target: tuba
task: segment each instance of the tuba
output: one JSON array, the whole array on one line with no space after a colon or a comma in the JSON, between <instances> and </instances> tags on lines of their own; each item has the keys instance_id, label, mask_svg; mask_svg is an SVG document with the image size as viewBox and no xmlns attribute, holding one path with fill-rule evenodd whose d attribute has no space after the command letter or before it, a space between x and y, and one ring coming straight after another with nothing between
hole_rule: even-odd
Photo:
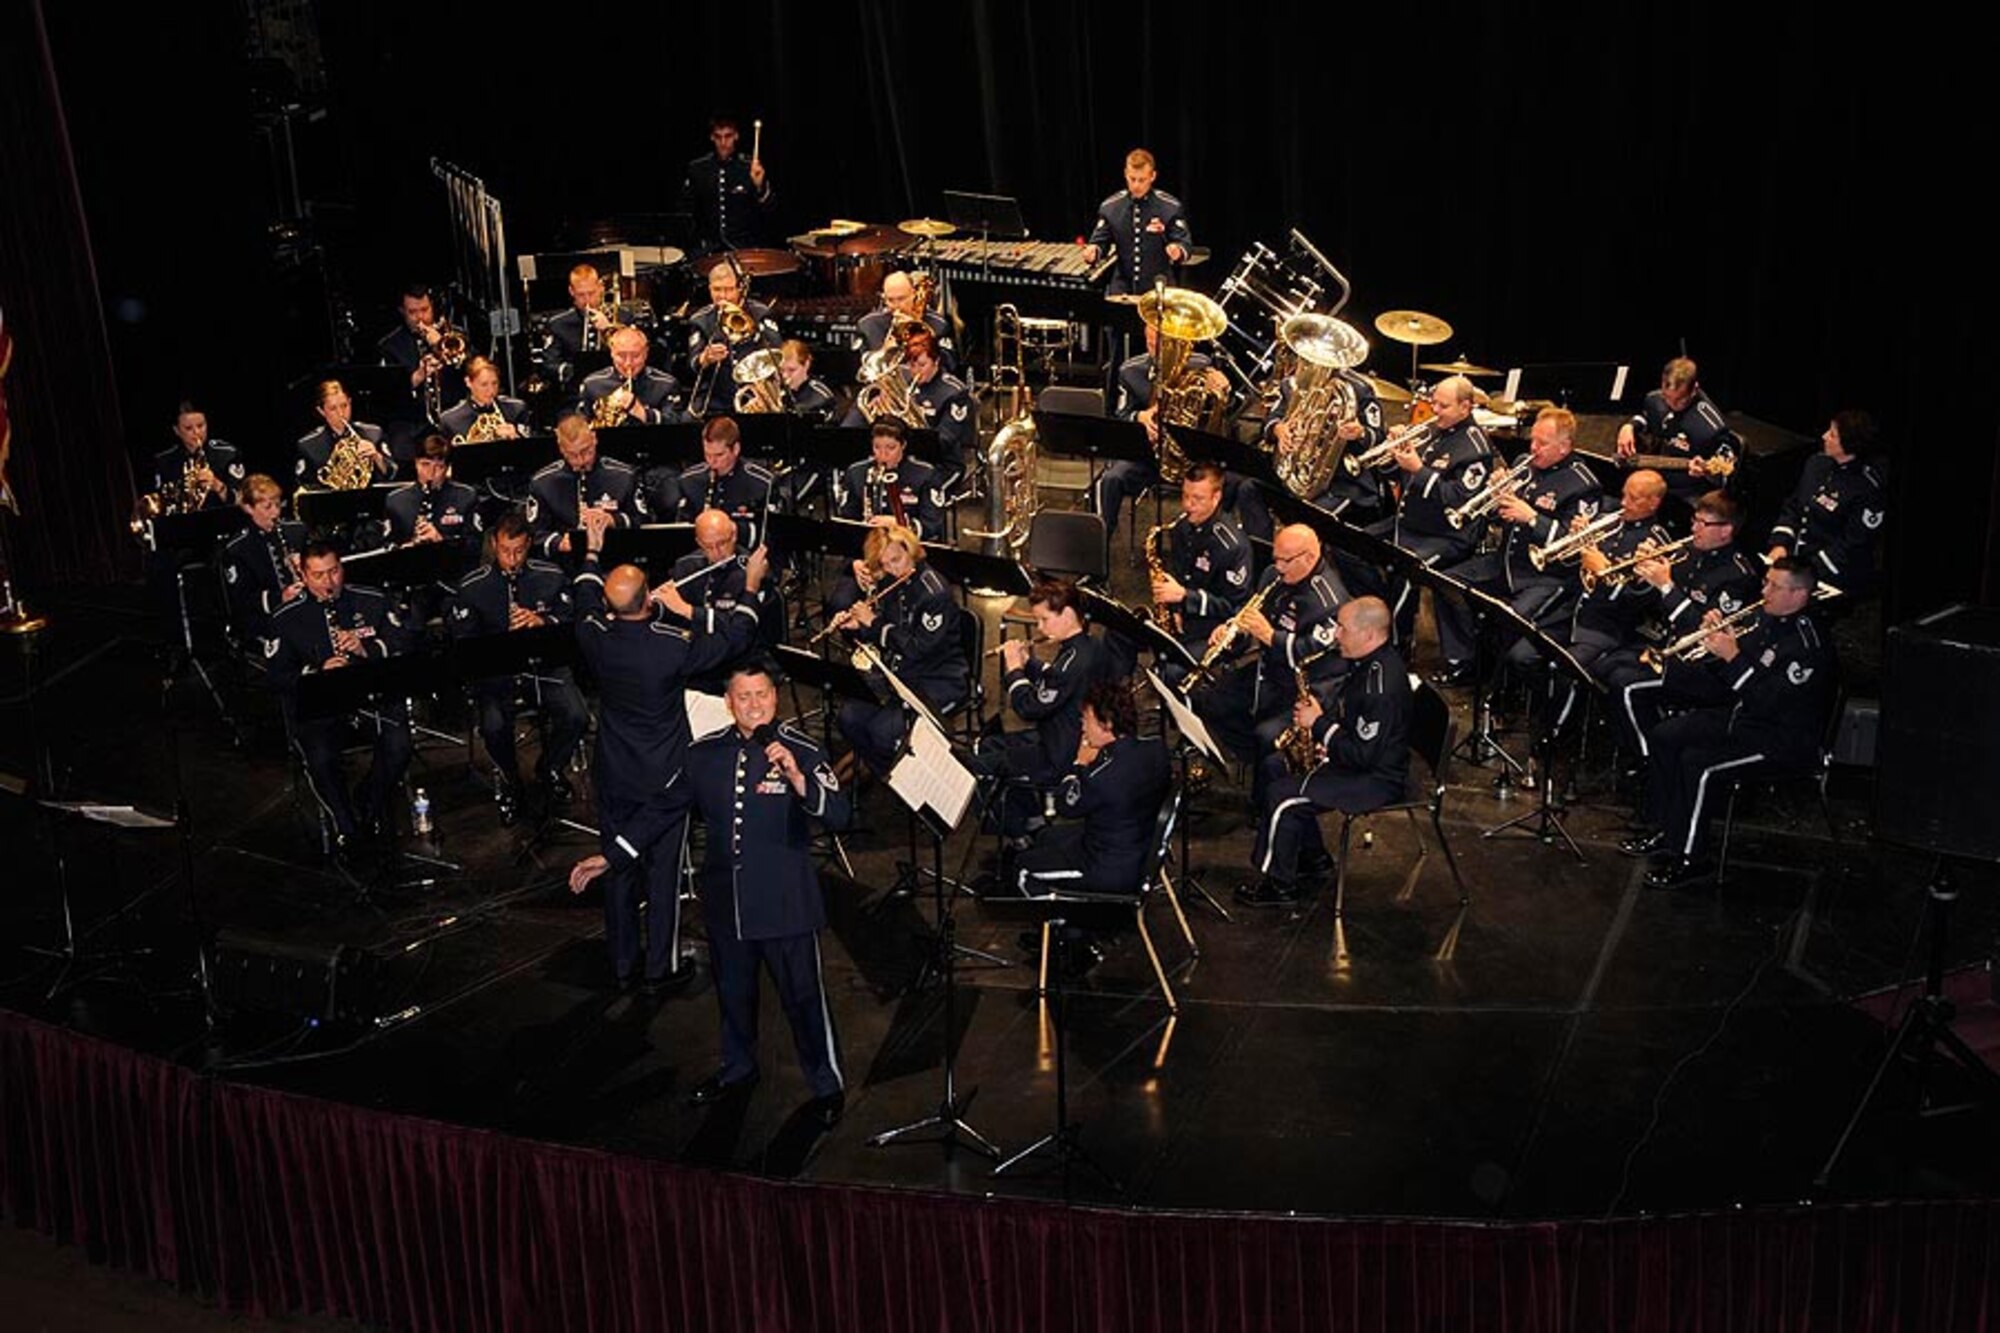
<instances>
[{"instance_id":1,"label":"tuba","mask_svg":"<svg viewBox=\"0 0 2000 1333\"><path fill-rule=\"evenodd\" d=\"M731 374L737 386L734 397L734 409L741 414L775 414L787 411L787 395L779 369L780 359L778 352L764 347L736 361Z\"/></svg>"},{"instance_id":2,"label":"tuba","mask_svg":"<svg viewBox=\"0 0 2000 1333\"><path fill-rule=\"evenodd\" d=\"M1304 313L1289 317L1280 328L1280 338L1295 358L1293 401L1284 419L1290 443L1277 449L1273 464L1279 479L1297 497L1310 500L1320 495L1335 478L1346 444L1338 436L1339 426L1355 421L1359 403L1352 387L1341 376L1341 372L1366 360L1368 343L1351 325L1327 316Z\"/></svg>"},{"instance_id":3,"label":"tuba","mask_svg":"<svg viewBox=\"0 0 2000 1333\"><path fill-rule=\"evenodd\" d=\"M347 491L358 490L370 484L374 471L371 449L349 422L345 432L335 439L327 460L318 470L316 480L326 489Z\"/></svg>"},{"instance_id":4,"label":"tuba","mask_svg":"<svg viewBox=\"0 0 2000 1333\"><path fill-rule=\"evenodd\" d=\"M1189 460L1170 434L1170 426L1218 434L1227 405L1227 395L1216 395L1207 381L1206 371L1189 367L1195 343L1216 339L1228 326L1228 316L1215 300L1192 290L1166 287L1162 282L1138 300L1139 316L1157 333L1152 406L1159 431L1159 464L1162 481L1176 485L1184 478Z\"/></svg>"},{"instance_id":5,"label":"tuba","mask_svg":"<svg viewBox=\"0 0 2000 1333\"><path fill-rule=\"evenodd\" d=\"M1017 307L1008 302L995 309L993 346L995 358L992 375L993 398L1002 423L985 450L987 529L972 531L985 554L1018 558L1026 546L1032 522L1039 507L1038 478L1039 451L1031 391L1027 387L1023 362L1022 324Z\"/></svg>"}]
</instances>

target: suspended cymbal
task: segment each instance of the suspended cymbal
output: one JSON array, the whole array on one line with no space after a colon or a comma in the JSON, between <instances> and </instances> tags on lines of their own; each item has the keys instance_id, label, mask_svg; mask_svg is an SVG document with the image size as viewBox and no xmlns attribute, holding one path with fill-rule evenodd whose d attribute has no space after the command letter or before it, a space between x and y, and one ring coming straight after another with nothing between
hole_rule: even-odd
<instances>
[{"instance_id":1,"label":"suspended cymbal","mask_svg":"<svg viewBox=\"0 0 2000 1333\"><path fill-rule=\"evenodd\" d=\"M1502 371L1473 364L1465 360L1461 357L1453 361L1442 363L1421 363L1421 369L1468 376L1485 376L1490 377L1502 375Z\"/></svg>"},{"instance_id":2,"label":"suspended cymbal","mask_svg":"<svg viewBox=\"0 0 2000 1333\"><path fill-rule=\"evenodd\" d=\"M1407 387L1364 372L1363 377L1371 386L1378 400L1393 403L1404 403L1412 401L1413 395Z\"/></svg>"},{"instance_id":3,"label":"suspended cymbal","mask_svg":"<svg viewBox=\"0 0 2000 1333\"><path fill-rule=\"evenodd\" d=\"M824 226L815 229L813 234L821 236L845 237L854 235L866 229L866 224L856 220L835 218Z\"/></svg>"},{"instance_id":4,"label":"suspended cymbal","mask_svg":"<svg viewBox=\"0 0 2000 1333\"><path fill-rule=\"evenodd\" d=\"M901 221L898 225L898 229L906 234L931 238L940 238L954 234L958 228L945 221L928 218L920 218Z\"/></svg>"},{"instance_id":5,"label":"suspended cymbal","mask_svg":"<svg viewBox=\"0 0 2000 1333\"><path fill-rule=\"evenodd\" d=\"M1416 310L1391 310L1378 315L1375 320L1376 329L1390 340L1413 345L1432 345L1448 340L1454 331L1450 325L1438 317Z\"/></svg>"}]
</instances>

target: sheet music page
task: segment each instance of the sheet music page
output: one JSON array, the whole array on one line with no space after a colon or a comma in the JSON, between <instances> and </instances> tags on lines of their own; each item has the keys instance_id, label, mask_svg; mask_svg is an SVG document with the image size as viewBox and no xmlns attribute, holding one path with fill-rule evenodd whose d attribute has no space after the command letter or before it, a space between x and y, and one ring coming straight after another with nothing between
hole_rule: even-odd
<instances>
[{"instance_id":1,"label":"sheet music page","mask_svg":"<svg viewBox=\"0 0 2000 1333\"><path fill-rule=\"evenodd\" d=\"M908 752L892 769L888 779L893 790L913 809L929 808L953 828L960 823L976 792L976 778L952 753L948 737L920 716L913 725Z\"/></svg>"},{"instance_id":2,"label":"sheet music page","mask_svg":"<svg viewBox=\"0 0 2000 1333\"><path fill-rule=\"evenodd\" d=\"M720 696L688 690L683 695L692 740L698 740L717 734L735 723L725 700Z\"/></svg>"}]
</instances>

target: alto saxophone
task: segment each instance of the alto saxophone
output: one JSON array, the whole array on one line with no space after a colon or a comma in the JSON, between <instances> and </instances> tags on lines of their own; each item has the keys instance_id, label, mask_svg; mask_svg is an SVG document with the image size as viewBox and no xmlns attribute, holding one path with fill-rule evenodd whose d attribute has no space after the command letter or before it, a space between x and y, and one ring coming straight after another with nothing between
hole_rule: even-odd
<instances>
[{"instance_id":1,"label":"alto saxophone","mask_svg":"<svg viewBox=\"0 0 2000 1333\"><path fill-rule=\"evenodd\" d=\"M1296 776L1303 776L1317 765L1319 748L1310 728L1299 725L1295 720L1276 739L1277 752L1283 757L1287 771ZM1295 708L1312 697L1305 665L1301 664L1295 671L1297 694Z\"/></svg>"},{"instance_id":2,"label":"alto saxophone","mask_svg":"<svg viewBox=\"0 0 2000 1333\"><path fill-rule=\"evenodd\" d=\"M1265 602L1281 584L1282 580L1274 579L1271 583L1256 591L1243 608L1221 626L1222 633L1208 648L1194 670L1181 682L1184 696L1211 680L1216 669L1226 654L1232 650L1238 637L1243 633L1242 624L1243 618L1253 611L1261 611Z\"/></svg>"},{"instance_id":3,"label":"alto saxophone","mask_svg":"<svg viewBox=\"0 0 2000 1333\"><path fill-rule=\"evenodd\" d=\"M1156 583L1168 577L1169 573L1161 556L1159 547L1160 537L1166 525L1154 525L1147 534L1144 545L1144 555L1150 582ZM1180 629L1179 615L1176 609L1160 601L1156 593L1152 605L1153 619L1170 634L1178 636Z\"/></svg>"}]
</instances>

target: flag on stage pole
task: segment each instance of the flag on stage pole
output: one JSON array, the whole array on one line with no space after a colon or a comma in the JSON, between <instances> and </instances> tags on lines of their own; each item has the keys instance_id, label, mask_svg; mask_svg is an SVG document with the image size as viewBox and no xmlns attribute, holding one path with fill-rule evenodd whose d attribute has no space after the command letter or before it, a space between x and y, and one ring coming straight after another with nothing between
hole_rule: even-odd
<instances>
[{"instance_id":1,"label":"flag on stage pole","mask_svg":"<svg viewBox=\"0 0 2000 1333\"><path fill-rule=\"evenodd\" d=\"M20 513L18 503L9 483L6 472L11 442L11 425L7 411L5 385L5 378L12 359L13 347L12 335L6 324L4 310L0 310L0 504L16 514Z\"/></svg>"}]
</instances>

